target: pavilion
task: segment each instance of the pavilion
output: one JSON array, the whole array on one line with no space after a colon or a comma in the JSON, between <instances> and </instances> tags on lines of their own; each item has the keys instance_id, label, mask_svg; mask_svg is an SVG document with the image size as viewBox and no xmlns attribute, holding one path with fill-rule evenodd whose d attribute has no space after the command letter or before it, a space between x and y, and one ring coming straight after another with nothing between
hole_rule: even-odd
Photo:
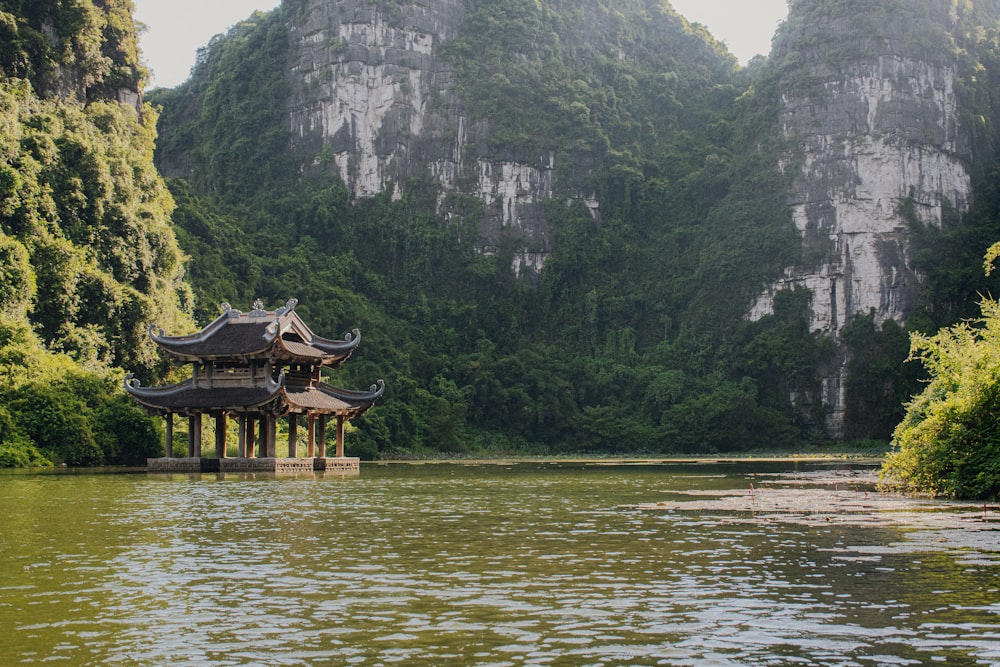
<instances>
[{"instance_id":1,"label":"pavilion","mask_svg":"<svg viewBox=\"0 0 1000 667\"><path fill-rule=\"evenodd\" d=\"M149 413L166 417L165 457L147 459L147 470L167 472L332 470L347 473L359 471L359 459L344 456L344 423L364 413L382 396L385 387L381 379L367 391L354 391L336 387L323 381L322 369L339 369L361 342L357 328L340 341L317 337L294 310L298 302L293 298L284 306L268 312L259 299L248 314L222 303L222 314L198 333L171 337L151 325L149 335L162 351L178 364L191 364L191 378L171 386L146 388L129 375L124 387ZM172 450L174 415L189 418L187 456L175 457ZM202 457L202 426L204 414L215 418L215 458ZM288 444L287 457L278 457L276 440L278 419L287 419ZM227 418L238 421L237 456L227 457ZM334 458L326 455L327 420L336 420L336 449ZM305 457L298 456L299 425L305 426Z\"/></svg>"}]
</instances>

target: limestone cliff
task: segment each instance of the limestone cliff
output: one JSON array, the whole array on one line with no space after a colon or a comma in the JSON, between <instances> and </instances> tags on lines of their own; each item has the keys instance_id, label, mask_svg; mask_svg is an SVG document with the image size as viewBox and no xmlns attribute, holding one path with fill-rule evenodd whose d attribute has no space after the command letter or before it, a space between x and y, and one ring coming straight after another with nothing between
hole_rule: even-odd
<instances>
[{"instance_id":1,"label":"limestone cliff","mask_svg":"<svg viewBox=\"0 0 1000 667\"><path fill-rule=\"evenodd\" d=\"M449 215L448 195L459 191L479 197L487 210L481 223L481 249L489 253L502 229L514 230L522 245L513 269L540 269L549 248L548 234L539 203L555 197L555 156L545 155L532 162L490 159L476 150L488 137L488 122L471 120L456 92L453 71L436 51L442 42L455 36L465 16L463 0L417 0L390 6L363 0L307 0L292 19L291 68L293 91L290 119L294 139L305 154L317 156L307 170L334 169L356 197L366 197L389 190L397 197L410 178L432 178L439 186L438 213Z\"/></svg>"},{"instance_id":2,"label":"limestone cliff","mask_svg":"<svg viewBox=\"0 0 1000 667\"><path fill-rule=\"evenodd\" d=\"M32 3L0 3L0 69L5 75L30 80L37 94L80 102L113 99L135 108L137 114L141 114L141 92L146 76L145 69L140 65L137 39L130 0L82 0L70 6L51 0L38 0Z\"/></svg>"},{"instance_id":3,"label":"limestone cliff","mask_svg":"<svg viewBox=\"0 0 1000 667\"><path fill-rule=\"evenodd\" d=\"M188 180L192 192L238 212L271 262L276 242L312 235L322 253L345 253L375 277L389 263L402 304L452 300L474 315L457 325L496 339L539 336L591 354L589 369L605 369L611 352L631 362L655 359L663 383L651 399L639 379L624 412L642 414L658 437L696 439L724 423L749 424L743 405L757 406L765 424L777 413L810 438L825 418L829 435L843 434L848 358L838 336L855 315L873 312L875 323L904 322L936 284L917 267L911 224L962 220L972 200L973 150L966 103L974 58L959 43L985 24L969 13L994 0L791 0L789 17L775 37L772 55L741 71L723 47L660 0L284 0L279 10L255 15L206 47L188 84L155 96L163 107L156 161L165 175ZM539 272L542 289L515 294L507 306L496 308L495 291L509 287L508 260L517 274ZM707 419L701 405L728 405L734 417ZM470 262L433 276L445 257ZM883 438L891 415L864 433ZM593 395L618 397L623 387L605 385ZM472 295L460 289L486 276L491 280ZM404 291L415 277L433 279L414 293ZM801 322L805 290L810 294L808 327ZM444 229L457 245L445 248L436 232ZM681 353L696 339L705 355ZM415 244L394 244L413 229ZM308 243L286 252L297 261ZM980 108L985 128L994 111ZM502 310L510 322L484 316ZM730 447L731 434L711 447Z\"/></svg>"},{"instance_id":4,"label":"limestone cliff","mask_svg":"<svg viewBox=\"0 0 1000 667\"><path fill-rule=\"evenodd\" d=\"M802 259L761 295L750 314L756 319L771 311L775 292L801 285L812 291L812 328L835 338L852 316L874 311L877 325L890 319L902 323L918 304L921 275L912 265L909 224L904 208L922 222L939 226L949 211L964 212L970 203L972 187L967 167L971 149L959 119L959 101L956 92L957 55L945 48L935 48L959 18L954 8L941 7L926 13L917 10L914 2L892 3L882 21L843 16L820 17L794 13L778 37L772 58L778 68L785 66L780 125L788 146L783 166L794 174L790 203L803 246ZM835 434L842 430L846 360L842 358L824 377L822 400L829 412L828 429ZM830 50L829 35L841 41L837 49Z\"/></svg>"}]
</instances>

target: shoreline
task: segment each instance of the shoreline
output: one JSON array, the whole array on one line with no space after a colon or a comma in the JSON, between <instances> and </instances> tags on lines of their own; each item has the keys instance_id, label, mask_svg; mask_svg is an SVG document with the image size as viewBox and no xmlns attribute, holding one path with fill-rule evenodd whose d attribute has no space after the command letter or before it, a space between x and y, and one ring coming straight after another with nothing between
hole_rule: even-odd
<instances>
[{"instance_id":1,"label":"shoreline","mask_svg":"<svg viewBox=\"0 0 1000 667\"><path fill-rule=\"evenodd\" d=\"M849 462L867 465L881 465L884 455L845 453L818 453L814 454L778 454L735 456L727 455L684 455L605 457L589 456L527 456L452 458L414 458L410 459L396 458L371 461L361 460L362 466L379 465L439 465L443 464L466 465L509 465L521 463L607 465L723 464L732 463L783 463L792 462L815 463L838 463Z\"/></svg>"}]
</instances>

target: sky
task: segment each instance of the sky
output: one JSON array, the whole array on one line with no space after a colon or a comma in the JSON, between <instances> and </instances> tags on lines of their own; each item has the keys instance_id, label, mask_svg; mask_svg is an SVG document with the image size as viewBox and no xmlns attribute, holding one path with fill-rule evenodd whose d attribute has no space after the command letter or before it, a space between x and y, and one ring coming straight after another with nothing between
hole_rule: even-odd
<instances>
[{"instance_id":1,"label":"sky","mask_svg":"<svg viewBox=\"0 0 1000 667\"><path fill-rule=\"evenodd\" d=\"M256 10L268 11L279 5L281 0L133 0L136 21L145 25L145 29L140 35L140 46L145 64L151 71L152 80L148 87L175 87L188 78L198 49L207 45L214 35L225 32L232 26L251 15Z\"/></svg>"},{"instance_id":2,"label":"sky","mask_svg":"<svg viewBox=\"0 0 1000 667\"><path fill-rule=\"evenodd\" d=\"M194 63L197 50L206 45L214 35L226 32L231 26L248 17L256 10L268 11L280 4L280 0L134 0L136 20L147 27L139 37L145 63L151 69L152 79L149 87L175 87L187 78ZM715 37L724 42L732 53L744 64L757 54L767 55L770 50L770 40L778 24L787 14L786 0L669 0L676 11L692 21L704 24Z\"/></svg>"}]
</instances>

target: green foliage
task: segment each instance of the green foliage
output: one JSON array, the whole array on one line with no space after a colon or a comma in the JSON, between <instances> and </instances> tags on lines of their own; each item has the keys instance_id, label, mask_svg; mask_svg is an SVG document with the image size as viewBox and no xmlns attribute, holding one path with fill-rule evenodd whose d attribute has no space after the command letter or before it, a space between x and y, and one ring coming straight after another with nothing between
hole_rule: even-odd
<instances>
[{"instance_id":1,"label":"green foliage","mask_svg":"<svg viewBox=\"0 0 1000 667\"><path fill-rule=\"evenodd\" d=\"M980 301L981 316L978 320L961 323L941 330L933 336L914 334L912 338L911 358L920 360L931 376L926 388L908 404L906 416L894 432L895 447L883 465L883 480L906 490L958 498L984 499L1000 495L1000 304L990 298Z\"/></svg>"},{"instance_id":2,"label":"green foliage","mask_svg":"<svg viewBox=\"0 0 1000 667\"><path fill-rule=\"evenodd\" d=\"M845 435L847 439L874 439L887 441L895 427L904 417L904 404L910 396L918 392L923 375L920 368L912 364L904 364L910 348L908 332L892 320L888 320L880 327L876 327L873 312L866 316L857 315L842 329L841 338L848 352L848 368L845 391L846 396Z\"/></svg>"},{"instance_id":3,"label":"green foliage","mask_svg":"<svg viewBox=\"0 0 1000 667\"><path fill-rule=\"evenodd\" d=\"M0 5L0 75L28 80L44 95L73 96L79 101L115 98L117 91L123 89L139 90L146 77L146 70L140 63L137 35L132 15L133 5L131 0L75 0L69 3L56 0L1 0Z\"/></svg>"},{"instance_id":4,"label":"green foliage","mask_svg":"<svg viewBox=\"0 0 1000 667\"><path fill-rule=\"evenodd\" d=\"M168 221L173 203L152 162L154 131L137 119L133 110L120 104L95 101L85 107L57 100L39 100L25 80L0 81L0 126L6 128L0 142L0 251L11 260L4 270L4 311L31 318L47 344L73 353L82 360L129 367L146 379L163 370L145 331L153 320L164 326L190 328L191 289L183 282L182 257ZM147 122L155 124L156 114L147 107Z\"/></svg>"},{"instance_id":5,"label":"green foliage","mask_svg":"<svg viewBox=\"0 0 1000 667\"><path fill-rule=\"evenodd\" d=\"M18 429L6 407L0 405L0 468L23 467L35 467L52 466L51 462L41 454L29 438Z\"/></svg>"},{"instance_id":6,"label":"green foliage","mask_svg":"<svg viewBox=\"0 0 1000 667\"><path fill-rule=\"evenodd\" d=\"M4 401L12 414L19 430L57 461L76 466L94 466L102 463L102 453L95 440L92 427L86 417L87 405L78 397L69 392L69 382L53 383L30 383L7 395Z\"/></svg>"},{"instance_id":7,"label":"green foliage","mask_svg":"<svg viewBox=\"0 0 1000 667\"><path fill-rule=\"evenodd\" d=\"M24 245L0 232L0 317L16 319L26 319L37 289L35 274L31 266L28 252Z\"/></svg>"},{"instance_id":8,"label":"green foliage","mask_svg":"<svg viewBox=\"0 0 1000 667\"><path fill-rule=\"evenodd\" d=\"M183 258L170 224L173 201L152 161L157 116L152 108L119 103L121 93L139 92L146 72L140 67L131 0L77 0L73 2L1 0L0 9L0 221L0 408L4 421L0 455L4 465L40 465L50 460L78 465L139 462L155 438L148 419L124 398L115 366L128 367L148 381L167 370L145 333L153 321L177 331L191 329L192 292L184 279Z\"/></svg>"},{"instance_id":9,"label":"green foliage","mask_svg":"<svg viewBox=\"0 0 1000 667\"><path fill-rule=\"evenodd\" d=\"M199 54L190 80L176 91L151 91L150 100L163 107L158 163L165 173L185 172L198 192L212 194L217 200L235 206L244 205L257 198L262 189L277 191L288 186L297 170L287 151L290 140L285 109L290 94L286 82L288 35L282 8L267 14L260 12L233 27L225 36L217 35Z\"/></svg>"},{"instance_id":10,"label":"green foliage","mask_svg":"<svg viewBox=\"0 0 1000 667\"><path fill-rule=\"evenodd\" d=\"M821 91L823 85L833 76L849 73L860 63L870 62L888 53L903 59L914 59L943 65L952 63L958 50L952 36L941 27L951 25L955 3L906 0L790 0L788 19L780 24L772 43L772 56L784 88L812 94Z\"/></svg>"},{"instance_id":11,"label":"green foliage","mask_svg":"<svg viewBox=\"0 0 1000 667\"><path fill-rule=\"evenodd\" d=\"M81 465L119 464L132 465L143 463L146 457L160 455L162 438L155 429L154 423L122 390L122 371L112 372L99 368L96 372L84 370L77 361L65 354L51 353L22 321L0 318L0 440L0 465L49 465L53 462Z\"/></svg>"}]
</instances>

